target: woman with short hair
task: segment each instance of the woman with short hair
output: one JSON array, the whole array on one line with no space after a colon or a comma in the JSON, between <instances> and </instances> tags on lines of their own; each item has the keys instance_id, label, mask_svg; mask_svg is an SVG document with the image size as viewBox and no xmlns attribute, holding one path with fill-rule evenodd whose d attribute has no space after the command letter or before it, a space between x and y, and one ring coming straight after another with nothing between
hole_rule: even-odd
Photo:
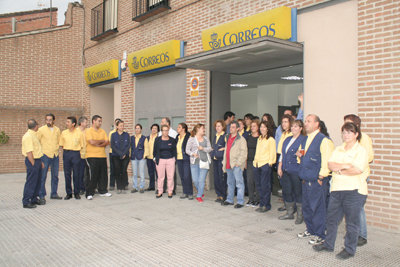
<instances>
[{"instance_id":1,"label":"woman with short hair","mask_svg":"<svg viewBox=\"0 0 400 267\"><path fill-rule=\"evenodd\" d=\"M227 189L227 180L222 168L222 162L224 154L225 146L225 130L226 126L224 120L216 120L214 123L214 127L216 131L215 135L212 142L212 151L210 152L210 156L212 160L213 164L214 184L215 191L217 195L215 202L222 203L226 199Z\"/></svg>"},{"instance_id":2,"label":"woman with short hair","mask_svg":"<svg viewBox=\"0 0 400 267\"><path fill-rule=\"evenodd\" d=\"M140 190L140 193L144 193L145 180L144 171L146 161L145 157L148 155L147 149L148 145L148 141L146 137L142 135L142 124L136 124L135 129L135 134L131 138L131 160L133 175L133 188L130 193L134 193ZM139 188L137 183L138 173L140 177L140 181Z\"/></svg>"},{"instance_id":3,"label":"woman with short hair","mask_svg":"<svg viewBox=\"0 0 400 267\"><path fill-rule=\"evenodd\" d=\"M148 172L149 176L149 187L145 190L148 191L153 191L155 190L156 172L156 167L153 156L154 146L155 139L156 139L160 130L160 128L158 124L154 124L150 127L151 133L147 138L148 142L147 152L148 151L146 159Z\"/></svg>"},{"instance_id":4,"label":"woman with short hair","mask_svg":"<svg viewBox=\"0 0 400 267\"><path fill-rule=\"evenodd\" d=\"M190 155L191 169L192 178L195 186L197 190L197 195L196 200L201 203L203 202L204 193L205 180L209 167L210 161L210 157L208 153L212 151L212 148L209 140L205 135L205 124L198 124L194 126L192 131L186 147L186 154Z\"/></svg>"}]
</instances>

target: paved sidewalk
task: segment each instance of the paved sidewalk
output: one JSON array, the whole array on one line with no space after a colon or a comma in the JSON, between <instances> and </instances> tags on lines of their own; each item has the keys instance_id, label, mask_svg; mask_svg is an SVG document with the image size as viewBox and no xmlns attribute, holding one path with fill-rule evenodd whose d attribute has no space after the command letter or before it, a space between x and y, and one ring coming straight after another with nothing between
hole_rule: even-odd
<instances>
[{"instance_id":1,"label":"paved sidewalk","mask_svg":"<svg viewBox=\"0 0 400 267\"><path fill-rule=\"evenodd\" d=\"M51 200L47 197L47 204L31 210L22 208L21 201L25 174L0 175L1 186L0 199L0 266L197 266L400 266L400 235L386 232L369 227L369 234L368 244L358 249L355 257L346 261L335 260L335 255L343 246L343 223L338 234L335 253L322 252L315 253L305 239L297 239L296 234L304 230L304 225L295 225L293 221L281 221L277 219L279 214L276 210L280 204L277 198L272 198L273 210L265 214L257 214L253 208L247 207L237 210L231 206L224 207L214 202L214 192L207 192L205 202L200 204L196 201L182 200L177 196L171 199L164 197L156 199L153 192L117 195L107 198L96 195L93 200ZM65 196L63 172L60 174L59 194Z\"/></svg>"}]
</instances>

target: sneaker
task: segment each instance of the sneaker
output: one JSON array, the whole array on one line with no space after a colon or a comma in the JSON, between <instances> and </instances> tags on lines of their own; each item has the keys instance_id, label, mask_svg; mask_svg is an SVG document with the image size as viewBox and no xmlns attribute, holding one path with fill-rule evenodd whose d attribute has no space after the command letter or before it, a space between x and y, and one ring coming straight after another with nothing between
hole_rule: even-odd
<instances>
[{"instance_id":1,"label":"sneaker","mask_svg":"<svg viewBox=\"0 0 400 267\"><path fill-rule=\"evenodd\" d=\"M131 190L131 193L135 193L139 191L138 190L134 188Z\"/></svg>"},{"instance_id":2,"label":"sneaker","mask_svg":"<svg viewBox=\"0 0 400 267\"><path fill-rule=\"evenodd\" d=\"M194 199L193 195L189 195L188 198L188 200L193 200Z\"/></svg>"},{"instance_id":3,"label":"sneaker","mask_svg":"<svg viewBox=\"0 0 400 267\"><path fill-rule=\"evenodd\" d=\"M249 200L246 204L247 208L248 207L252 206L253 203L254 202Z\"/></svg>"},{"instance_id":4,"label":"sneaker","mask_svg":"<svg viewBox=\"0 0 400 267\"><path fill-rule=\"evenodd\" d=\"M146 191L144 189L139 189L141 190L138 192L143 193Z\"/></svg>"},{"instance_id":5,"label":"sneaker","mask_svg":"<svg viewBox=\"0 0 400 267\"><path fill-rule=\"evenodd\" d=\"M360 236L358 238L357 246L362 246L366 244L367 244L367 239L364 238Z\"/></svg>"},{"instance_id":6,"label":"sneaker","mask_svg":"<svg viewBox=\"0 0 400 267\"><path fill-rule=\"evenodd\" d=\"M100 194L100 196L105 197L110 197L113 195L111 193L107 192L108 193Z\"/></svg>"},{"instance_id":7,"label":"sneaker","mask_svg":"<svg viewBox=\"0 0 400 267\"><path fill-rule=\"evenodd\" d=\"M91 196L90 194L88 197L87 195L87 200L92 200L93 198L92 194Z\"/></svg>"},{"instance_id":8,"label":"sneaker","mask_svg":"<svg viewBox=\"0 0 400 267\"><path fill-rule=\"evenodd\" d=\"M202 198L201 197L197 197L196 200L200 203L204 202Z\"/></svg>"},{"instance_id":9,"label":"sneaker","mask_svg":"<svg viewBox=\"0 0 400 267\"><path fill-rule=\"evenodd\" d=\"M253 207L254 208L259 206L259 202L258 201L254 201L251 205L251 207Z\"/></svg>"},{"instance_id":10,"label":"sneaker","mask_svg":"<svg viewBox=\"0 0 400 267\"><path fill-rule=\"evenodd\" d=\"M341 252L336 255L336 258L343 260L349 259L350 258L354 256L355 255L353 255L349 253L348 253L344 248Z\"/></svg>"},{"instance_id":11,"label":"sneaker","mask_svg":"<svg viewBox=\"0 0 400 267\"><path fill-rule=\"evenodd\" d=\"M314 251L320 252L323 251L333 252L333 249L330 249L326 247L323 243L317 245L313 245L313 247L312 247Z\"/></svg>"},{"instance_id":12,"label":"sneaker","mask_svg":"<svg viewBox=\"0 0 400 267\"><path fill-rule=\"evenodd\" d=\"M324 242L324 238L323 240L322 238L318 236L315 236L309 240L309 244L314 245L318 245L323 243Z\"/></svg>"},{"instance_id":13,"label":"sneaker","mask_svg":"<svg viewBox=\"0 0 400 267\"><path fill-rule=\"evenodd\" d=\"M300 238L306 238L311 237L311 234L306 230L303 232L298 234L297 236Z\"/></svg>"},{"instance_id":14,"label":"sneaker","mask_svg":"<svg viewBox=\"0 0 400 267\"><path fill-rule=\"evenodd\" d=\"M184 194L183 193L180 197L180 199L184 199L188 197L188 195Z\"/></svg>"}]
</instances>

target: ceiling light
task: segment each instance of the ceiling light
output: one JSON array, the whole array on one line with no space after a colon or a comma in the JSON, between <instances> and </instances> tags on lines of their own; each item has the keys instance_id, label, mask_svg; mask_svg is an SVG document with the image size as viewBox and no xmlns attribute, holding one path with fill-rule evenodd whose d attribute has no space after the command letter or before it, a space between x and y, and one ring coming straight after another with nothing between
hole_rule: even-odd
<instances>
[{"instance_id":1,"label":"ceiling light","mask_svg":"<svg viewBox=\"0 0 400 267\"><path fill-rule=\"evenodd\" d=\"M303 80L303 77L295 76L288 76L284 77L281 77L282 80Z\"/></svg>"},{"instance_id":2,"label":"ceiling light","mask_svg":"<svg viewBox=\"0 0 400 267\"><path fill-rule=\"evenodd\" d=\"M231 87L237 87L241 88L249 86L248 85L248 84L234 83L236 84L231 84Z\"/></svg>"}]
</instances>

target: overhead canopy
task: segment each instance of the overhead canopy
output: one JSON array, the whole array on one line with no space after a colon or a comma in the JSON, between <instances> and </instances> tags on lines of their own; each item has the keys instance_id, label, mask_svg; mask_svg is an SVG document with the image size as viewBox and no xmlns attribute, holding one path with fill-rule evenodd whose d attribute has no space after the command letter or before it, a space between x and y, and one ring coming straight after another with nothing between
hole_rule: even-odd
<instances>
[{"instance_id":1,"label":"overhead canopy","mask_svg":"<svg viewBox=\"0 0 400 267\"><path fill-rule=\"evenodd\" d=\"M209 51L201 52L197 54L181 58L176 60L176 67L198 69L222 72L234 74L244 74L264 70L284 67L303 63L303 45L299 43L283 40L271 37L261 37L259 38Z\"/></svg>"}]
</instances>

